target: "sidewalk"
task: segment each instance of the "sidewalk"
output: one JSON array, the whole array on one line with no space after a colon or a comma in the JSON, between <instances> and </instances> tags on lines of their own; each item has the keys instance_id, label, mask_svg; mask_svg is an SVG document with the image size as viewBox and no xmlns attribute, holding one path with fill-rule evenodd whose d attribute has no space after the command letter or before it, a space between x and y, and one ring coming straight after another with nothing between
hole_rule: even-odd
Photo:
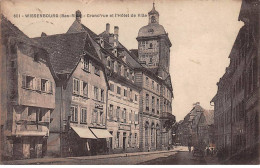
<instances>
[{"instance_id":1,"label":"sidewalk","mask_svg":"<svg viewBox=\"0 0 260 168\"><path fill-rule=\"evenodd\" d=\"M77 157L56 158L41 158L31 159L19 160L5 161L1 162L1 164L12 165L19 165L36 164L57 163L70 160L77 160L75 159L82 160L93 160L100 159L113 158L124 157L128 157L140 155L147 155L163 153L175 152L181 150L181 148L179 147L175 147L174 149L170 150L159 151L145 152L127 153L114 154L106 155L85 156Z\"/></svg>"}]
</instances>

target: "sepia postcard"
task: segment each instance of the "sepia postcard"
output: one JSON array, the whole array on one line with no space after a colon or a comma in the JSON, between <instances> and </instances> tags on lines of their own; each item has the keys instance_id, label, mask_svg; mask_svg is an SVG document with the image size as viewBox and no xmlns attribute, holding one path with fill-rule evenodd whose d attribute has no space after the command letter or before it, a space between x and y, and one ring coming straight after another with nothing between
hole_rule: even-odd
<instances>
[{"instance_id":1,"label":"sepia postcard","mask_svg":"<svg viewBox=\"0 0 260 168\"><path fill-rule=\"evenodd\" d=\"M260 46L259 42L260 0L89 0L1 0L1 22L0 33L1 41L0 80L1 144L1 164L9 165L178 165L259 165L260 139L260 103Z\"/></svg>"}]
</instances>

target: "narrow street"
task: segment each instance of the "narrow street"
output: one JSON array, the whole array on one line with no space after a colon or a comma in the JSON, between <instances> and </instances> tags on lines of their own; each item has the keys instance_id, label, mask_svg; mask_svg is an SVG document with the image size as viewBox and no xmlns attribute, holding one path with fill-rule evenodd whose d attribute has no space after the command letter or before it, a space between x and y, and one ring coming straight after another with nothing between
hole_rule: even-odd
<instances>
[{"instance_id":1,"label":"narrow street","mask_svg":"<svg viewBox=\"0 0 260 168\"><path fill-rule=\"evenodd\" d=\"M120 165L167 165L171 164L176 165L187 165L210 164L217 164L216 158L203 158L193 157L191 153L189 153L187 147L178 146L174 149L169 151L142 152L136 153L129 153L109 155L90 156L80 157L58 158L47 158L37 159L19 160L13 161L3 162L3 164L11 164L9 165L16 164L40 164L69 165L115 165L113 164Z\"/></svg>"}]
</instances>

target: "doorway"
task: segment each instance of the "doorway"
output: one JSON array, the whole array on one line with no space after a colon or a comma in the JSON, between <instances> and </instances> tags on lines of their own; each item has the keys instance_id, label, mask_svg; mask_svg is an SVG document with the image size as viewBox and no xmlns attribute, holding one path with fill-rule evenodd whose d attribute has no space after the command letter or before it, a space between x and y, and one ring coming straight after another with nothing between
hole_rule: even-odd
<instances>
[{"instance_id":1,"label":"doorway","mask_svg":"<svg viewBox=\"0 0 260 168\"><path fill-rule=\"evenodd\" d=\"M30 142L30 158L36 158L36 143L34 138L32 138Z\"/></svg>"},{"instance_id":2,"label":"doorway","mask_svg":"<svg viewBox=\"0 0 260 168\"><path fill-rule=\"evenodd\" d=\"M125 152L126 146L126 133L124 131L123 136L123 149Z\"/></svg>"}]
</instances>

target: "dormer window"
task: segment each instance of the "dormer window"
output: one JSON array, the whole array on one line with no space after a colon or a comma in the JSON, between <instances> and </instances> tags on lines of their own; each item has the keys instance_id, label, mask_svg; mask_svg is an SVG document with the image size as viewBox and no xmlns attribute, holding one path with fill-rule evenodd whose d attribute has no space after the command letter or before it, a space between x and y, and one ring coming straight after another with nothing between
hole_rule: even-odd
<instances>
[{"instance_id":1,"label":"dormer window","mask_svg":"<svg viewBox=\"0 0 260 168\"><path fill-rule=\"evenodd\" d=\"M100 43L101 47L104 47L104 40L102 39L100 39Z\"/></svg>"},{"instance_id":2,"label":"dormer window","mask_svg":"<svg viewBox=\"0 0 260 168\"><path fill-rule=\"evenodd\" d=\"M85 57L83 57L83 67L82 68L87 71L89 72L89 59L88 59Z\"/></svg>"}]
</instances>

